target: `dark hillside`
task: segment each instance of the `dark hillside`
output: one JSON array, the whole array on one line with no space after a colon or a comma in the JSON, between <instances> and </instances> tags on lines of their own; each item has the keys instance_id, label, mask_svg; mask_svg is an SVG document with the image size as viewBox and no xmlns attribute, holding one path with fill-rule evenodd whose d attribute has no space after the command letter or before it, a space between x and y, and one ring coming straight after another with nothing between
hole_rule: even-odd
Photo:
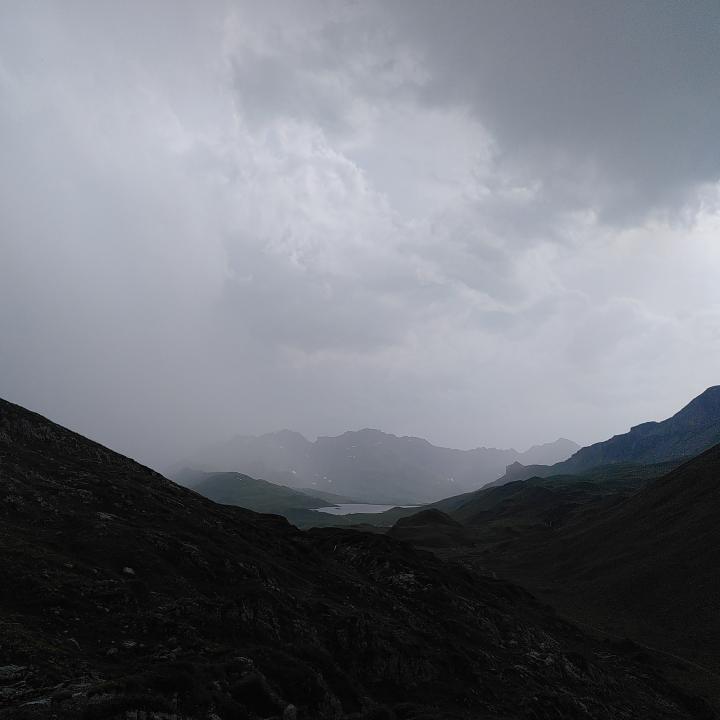
<instances>
[{"instance_id":1,"label":"dark hillside","mask_svg":"<svg viewBox=\"0 0 720 720\"><path fill-rule=\"evenodd\" d=\"M564 472L575 472L592 467L620 462L632 462L642 464L652 464L680 458L692 458L720 442L720 385L709 388L670 418L661 422L647 422L634 427L627 433L613 437L609 440L581 449L566 461L556 464L555 469Z\"/></svg>"},{"instance_id":2,"label":"dark hillside","mask_svg":"<svg viewBox=\"0 0 720 720\"><path fill-rule=\"evenodd\" d=\"M203 718L237 719L450 718L708 718L704 705L671 688L654 665L639 664L619 648L611 652L558 618L516 586L484 577L383 536L337 529L300 532L283 519L216 504L111 451L19 407L0 401L0 704L0 718L124 718L128 717Z\"/></svg>"},{"instance_id":3,"label":"dark hillside","mask_svg":"<svg viewBox=\"0 0 720 720\"><path fill-rule=\"evenodd\" d=\"M408 542L418 547L451 547L462 545L472 544L472 540L462 525L448 515L435 508L428 508L408 517L400 518L388 532L391 537Z\"/></svg>"},{"instance_id":4,"label":"dark hillside","mask_svg":"<svg viewBox=\"0 0 720 720\"><path fill-rule=\"evenodd\" d=\"M628 432L580 449L568 459L551 465L524 466L517 462L508 466L504 475L490 485L497 486L516 480L523 480L535 476L544 477L571 474L585 474L595 468L624 464L632 464L639 467L670 463L677 466L709 449L720 442L720 385L709 388L670 418L660 422L646 422L634 427Z\"/></svg>"},{"instance_id":5,"label":"dark hillside","mask_svg":"<svg viewBox=\"0 0 720 720\"><path fill-rule=\"evenodd\" d=\"M287 510L316 508L328 506L328 501L303 492L233 472L207 473L192 486L195 491L218 503L238 506L259 512L268 512L284 515Z\"/></svg>"},{"instance_id":6,"label":"dark hillside","mask_svg":"<svg viewBox=\"0 0 720 720\"><path fill-rule=\"evenodd\" d=\"M701 666L696 678L720 698L720 522L720 446L715 447L636 491L584 500L558 525L527 522L532 515L541 516L553 507L547 495L530 497L546 479L514 483L485 492L486 501L505 490L505 498L468 518L474 523L476 546L472 550L458 546L452 555L482 568L490 568L531 588L568 617L618 637L626 637Z\"/></svg>"},{"instance_id":7,"label":"dark hillside","mask_svg":"<svg viewBox=\"0 0 720 720\"><path fill-rule=\"evenodd\" d=\"M449 513L464 524L479 526L490 520L502 518L511 519L526 525L540 524L555 528L572 520L576 512L585 512L590 508L594 512L597 504L609 500L624 499L655 479L661 477L670 469L674 468L675 464L662 463L657 465L643 466L620 464L600 467L575 475L561 475L546 477L534 477L485 488L465 496L462 503L455 502Z\"/></svg>"},{"instance_id":8,"label":"dark hillside","mask_svg":"<svg viewBox=\"0 0 720 720\"><path fill-rule=\"evenodd\" d=\"M593 604L624 619L621 624L640 628L640 636L654 640L659 636L684 653L720 668L717 659L720 648L720 477L720 446L717 446L648 486L586 528L577 528L566 538L552 561L555 568L554 575L563 583L572 582L583 594L595 598Z\"/></svg>"}]
</instances>

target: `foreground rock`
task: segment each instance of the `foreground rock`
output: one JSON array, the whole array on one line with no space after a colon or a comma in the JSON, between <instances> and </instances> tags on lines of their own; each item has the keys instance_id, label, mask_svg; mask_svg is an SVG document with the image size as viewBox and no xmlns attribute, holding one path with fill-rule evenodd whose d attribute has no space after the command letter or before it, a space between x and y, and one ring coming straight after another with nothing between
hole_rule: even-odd
<instances>
[{"instance_id":1,"label":"foreground rock","mask_svg":"<svg viewBox=\"0 0 720 720\"><path fill-rule=\"evenodd\" d=\"M454 547L474 544L472 537L461 524L445 513L435 508L428 508L408 517L400 518L388 532L390 537L410 543L415 546L426 548Z\"/></svg>"}]
</instances>

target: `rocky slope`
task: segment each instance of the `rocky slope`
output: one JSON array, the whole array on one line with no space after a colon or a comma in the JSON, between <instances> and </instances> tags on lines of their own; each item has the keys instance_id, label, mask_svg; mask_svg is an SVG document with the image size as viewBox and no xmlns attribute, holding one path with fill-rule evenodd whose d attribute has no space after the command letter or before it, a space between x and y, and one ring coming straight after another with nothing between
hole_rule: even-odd
<instances>
[{"instance_id":1,"label":"rocky slope","mask_svg":"<svg viewBox=\"0 0 720 720\"><path fill-rule=\"evenodd\" d=\"M643 466L675 461L676 465L701 453L720 442L720 385L709 388L670 418L660 422L647 422L632 428L629 432L615 436L611 439L582 448L567 459L550 466L533 465L528 467L521 461L508 467L504 476L493 482L494 486L517 480L521 480L536 476L546 477L552 475L584 473L597 467L621 463L627 463Z\"/></svg>"},{"instance_id":2,"label":"rocky slope","mask_svg":"<svg viewBox=\"0 0 720 720\"><path fill-rule=\"evenodd\" d=\"M597 505L605 498L615 500L623 499L675 468L679 463L670 462L644 466L622 463L594 468L582 474L555 475L547 477L535 477L525 480L516 480L500 485L492 485L475 492L447 499L437 504L439 508L447 511L457 520L466 525L479 526L502 518L525 526L539 524L557 528L566 523L576 510L594 512Z\"/></svg>"},{"instance_id":3,"label":"rocky slope","mask_svg":"<svg viewBox=\"0 0 720 720\"><path fill-rule=\"evenodd\" d=\"M205 473L191 486L195 491L217 503L235 505L258 512L269 512L282 515L291 510L320 508L328 506L328 501L294 489L250 477L240 473L227 472L223 473Z\"/></svg>"},{"instance_id":4,"label":"rocky slope","mask_svg":"<svg viewBox=\"0 0 720 720\"><path fill-rule=\"evenodd\" d=\"M434 508L430 508L421 511L409 517L401 518L388 531L388 536L422 547L452 547L473 544L472 539L461 524L443 512Z\"/></svg>"},{"instance_id":5,"label":"rocky slope","mask_svg":"<svg viewBox=\"0 0 720 720\"><path fill-rule=\"evenodd\" d=\"M275 718L426 720L430 718L710 718L708 707L668 685L658 668L629 657L621 646L601 645L558 618L519 588L437 559L387 537L336 529L301 532L280 518L216 504L131 461L19 407L0 402L0 718L157 718L225 720Z\"/></svg>"},{"instance_id":6,"label":"rocky slope","mask_svg":"<svg viewBox=\"0 0 720 720\"><path fill-rule=\"evenodd\" d=\"M434 548L436 552L527 586L568 618L611 637L629 637L658 656L677 660L676 677L690 691L704 693L716 707L720 707L720 583L717 570L720 560L720 444L676 468L651 480L666 464L649 466L641 473L635 465L615 465L580 476L562 476L518 481L473 494L470 500L447 510L454 520L461 524L463 536L457 528L455 546L427 543L435 534L419 526L403 537L417 546ZM416 526L411 516L403 522Z\"/></svg>"},{"instance_id":7,"label":"rocky slope","mask_svg":"<svg viewBox=\"0 0 720 720\"><path fill-rule=\"evenodd\" d=\"M538 546L529 554L526 561L584 602L595 616L609 618L621 632L631 628L638 639L673 650L720 671L717 660L720 649L720 523L720 445L710 450L643 488L625 501L597 514L591 521L569 527L552 542Z\"/></svg>"},{"instance_id":8,"label":"rocky slope","mask_svg":"<svg viewBox=\"0 0 720 720\"><path fill-rule=\"evenodd\" d=\"M616 436L607 441L583 448L566 461L555 465L555 470L563 472L577 472L601 465L622 462L631 462L641 464L652 464L680 458L691 458L720 442L720 385L708 389L672 417L662 422L647 422L632 428L628 433Z\"/></svg>"}]
</instances>

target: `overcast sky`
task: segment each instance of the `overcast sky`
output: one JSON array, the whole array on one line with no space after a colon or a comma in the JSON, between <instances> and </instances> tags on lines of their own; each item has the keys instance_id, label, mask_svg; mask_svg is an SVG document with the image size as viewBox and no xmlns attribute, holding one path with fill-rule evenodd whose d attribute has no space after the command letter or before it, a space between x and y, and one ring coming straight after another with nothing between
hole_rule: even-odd
<instances>
[{"instance_id":1,"label":"overcast sky","mask_svg":"<svg viewBox=\"0 0 720 720\"><path fill-rule=\"evenodd\" d=\"M720 5L717 0L487 1L441 0L188 2L7 0L0 5L0 395L160 468L210 441L288 427L312 436L370 426L451 446L525 446L565 436L582 443L603 439L643 420L665 418L720 377Z\"/></svg>"}]
</instances>

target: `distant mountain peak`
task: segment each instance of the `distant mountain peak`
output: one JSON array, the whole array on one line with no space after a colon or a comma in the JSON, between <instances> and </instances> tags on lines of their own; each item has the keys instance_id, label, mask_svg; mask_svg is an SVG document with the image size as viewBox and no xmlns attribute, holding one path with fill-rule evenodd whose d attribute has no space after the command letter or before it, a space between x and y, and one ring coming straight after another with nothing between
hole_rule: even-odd
<instances>
[{"instance_id":1,"label":"distant mountain peak","mask_svg":"<svg viewBox=\"0 0 720 720\"><path fill-rule=\"evenodd\" d=\"M507 464L517 460L526 465L549 464L569 457L578 446L565 438L535 446L522 453L512 449L482 448L463 450L437 446L422 438L398 435L367 427L348 431L336 436L320 436L313 443L307 440L298 432L283 430L254 438L246 437L212 447L178 465L196 468L210 472L234 470L255 478L298 489L306 487L354 498L361 502L401 505L437 501L452 492L475 490L501 476Z\"/></svg>"},{"instance_id":2,"label":"distant mountain peak","mask_svg":"<svg viewBox=\"0 0 720 720\"><path fill-rule=\"evenodd\" d=\"M363 428L358 430L352 430L344 432L340 437L346 437L350 436L355 437L375 439L397 438L396 435L373 428Z\"/></svg>"},{"instance_id":3,"label":"distant mountain peak","mask_svg":"<svg viewBox=\"0 0 720 720\"><path fill-rule=\"evenodd\" d=\"M288 429L282 429L280 430L265 434L263 437L270 437L275 438L281 440L301 440L306 442L310 442L301 433Z\"/></svg>"}]
</instances>

